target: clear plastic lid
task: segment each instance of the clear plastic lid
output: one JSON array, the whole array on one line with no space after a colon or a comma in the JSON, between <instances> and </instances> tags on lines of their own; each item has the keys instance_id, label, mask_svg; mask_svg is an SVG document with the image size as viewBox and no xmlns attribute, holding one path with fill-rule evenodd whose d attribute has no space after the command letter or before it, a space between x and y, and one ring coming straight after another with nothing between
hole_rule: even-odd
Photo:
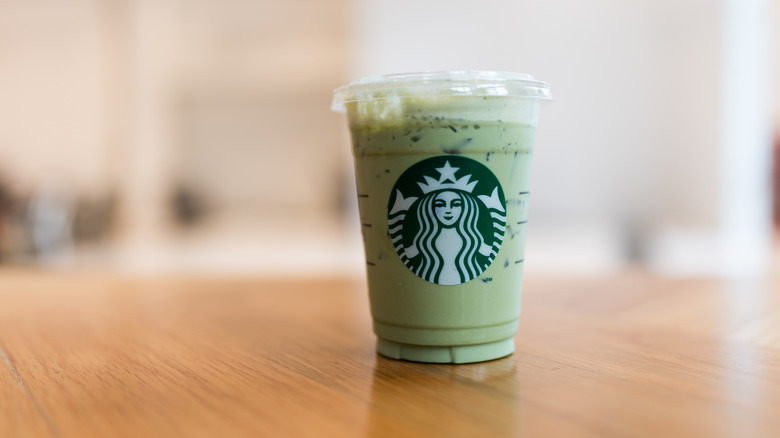
<instances>
[{"instance_id":1,"label":"clear plastic lid","mask_svg":"<svg viewBox=\"0 0 780 438\"><path fill-rule=\"evenodd\" d=\"M438 71L432 72L404 73L365 77L352 82L335 90L331 109L335 111L343 112L345 103L384 99L465 96L488 97L512 97L551 100L550 84L535 79L532 75L507 72L481 71Z\"/></svg>"}]
</instances>

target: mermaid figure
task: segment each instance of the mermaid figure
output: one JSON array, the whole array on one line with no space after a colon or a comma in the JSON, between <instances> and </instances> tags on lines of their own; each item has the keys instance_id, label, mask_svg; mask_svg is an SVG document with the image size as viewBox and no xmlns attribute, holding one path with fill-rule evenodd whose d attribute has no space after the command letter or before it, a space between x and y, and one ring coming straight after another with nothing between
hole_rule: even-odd
<instances>
[{"instance_id":1,"label":"mermaid figure","mask_svg":"<svg viewBox=\"0 0 780 438\"><path fill-rule=\"evenodd\" d=\"M490 196L471 194L478 181L470 181L470 174L458 179L454 176L456 169L447 164L437 170L443 175L438 180L424 175L425 182L418 182L422 197L404 197L400 190L396 192L394 204L390 207L388 222L390 237L403 263L417 276L432 283L447 285L462 284L477 277L492 263L502 243L506 221L505 211L499 200L497 187ZM492 223L491 232L480 231L480 223L484 226ZM404 236L404 227L415 233Z\"/></svg>"},{"instance_id":2,"label":"mermaid figure","mask_svg":"<svg viewBox=\"0 0 780 438\"><path fill-rule=\"evenodd\" d=\"M416 213L419 229L413 240L413 244L406 249L406 258L411 259L419 256L419 260L412 272L428 281L443 285L459 284L474 278L484 270L483 265L487 260L479 260L490 256L493 251L491 246L487 245L477 227L479 216L477 201L470 195L461 191L447 190L429 194L422 198L418 204Z\"/></svg>"}]
</instances>

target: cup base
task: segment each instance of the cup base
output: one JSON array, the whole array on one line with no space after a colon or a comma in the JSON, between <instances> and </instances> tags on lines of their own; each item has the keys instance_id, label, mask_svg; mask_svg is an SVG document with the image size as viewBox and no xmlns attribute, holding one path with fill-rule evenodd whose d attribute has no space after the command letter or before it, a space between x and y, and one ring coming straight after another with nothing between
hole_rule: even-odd
<instances>
[{"instance_id":1,"label":"cup base","mask_svg":"<svg viewBox=\"0 0 780 438\"><path fill-rule=\"evenodd\" d=\"M515 349L514 339L511 337L504 340L482 344L450 346L425 346L400 343L378 338L377 343L377 352L382 355L393 359L429 363L446 363L461 364L488 361L511 355Z\"/></svg>"}]
</instances>

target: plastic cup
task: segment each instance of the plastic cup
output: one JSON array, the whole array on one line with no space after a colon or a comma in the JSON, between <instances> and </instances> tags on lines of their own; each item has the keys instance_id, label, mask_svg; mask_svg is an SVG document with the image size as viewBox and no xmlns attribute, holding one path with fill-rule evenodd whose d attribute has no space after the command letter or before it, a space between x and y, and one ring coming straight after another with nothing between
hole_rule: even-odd
<instances>
[{"instance_id":1,"label":"plastic cup","mask_svg":"<svg viewBox=\"0 0 780 438\"><path fill-rule=\"evenodd\" d=\"M520 310L529 191L529 171L541 101L551 99L549 85L525 74L476 71L451 71L387 75L360 79L334 91L333 109L347 113L353 149L371 309L379 353L390 358L433 363L472 363L512 355Z\"/></svg>"}]
</instances>

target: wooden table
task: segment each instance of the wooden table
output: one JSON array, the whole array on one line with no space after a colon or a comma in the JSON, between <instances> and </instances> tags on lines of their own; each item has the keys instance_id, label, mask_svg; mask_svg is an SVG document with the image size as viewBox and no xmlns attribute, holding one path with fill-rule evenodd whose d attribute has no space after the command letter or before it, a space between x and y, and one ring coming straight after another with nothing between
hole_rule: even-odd
<instances>
[{"instance_id":1,"label":"wooden table","mask_svg":"<svg viewBox=\"0 0 780 438\"><path fill-rule=\"evenodd\" d=\"M104 275L4 271L0 274L0 437L54 437L305 436L328 437L372 436L685 437L780 437L780 285L774 280L751 281L663 280L638 272L602 279L527 279L516 354L504 359L473 365L429 365L394 361L375 355L364 283L358 279L252 279L174 278L135 279Z\"/></svg>"}]
</instances>

